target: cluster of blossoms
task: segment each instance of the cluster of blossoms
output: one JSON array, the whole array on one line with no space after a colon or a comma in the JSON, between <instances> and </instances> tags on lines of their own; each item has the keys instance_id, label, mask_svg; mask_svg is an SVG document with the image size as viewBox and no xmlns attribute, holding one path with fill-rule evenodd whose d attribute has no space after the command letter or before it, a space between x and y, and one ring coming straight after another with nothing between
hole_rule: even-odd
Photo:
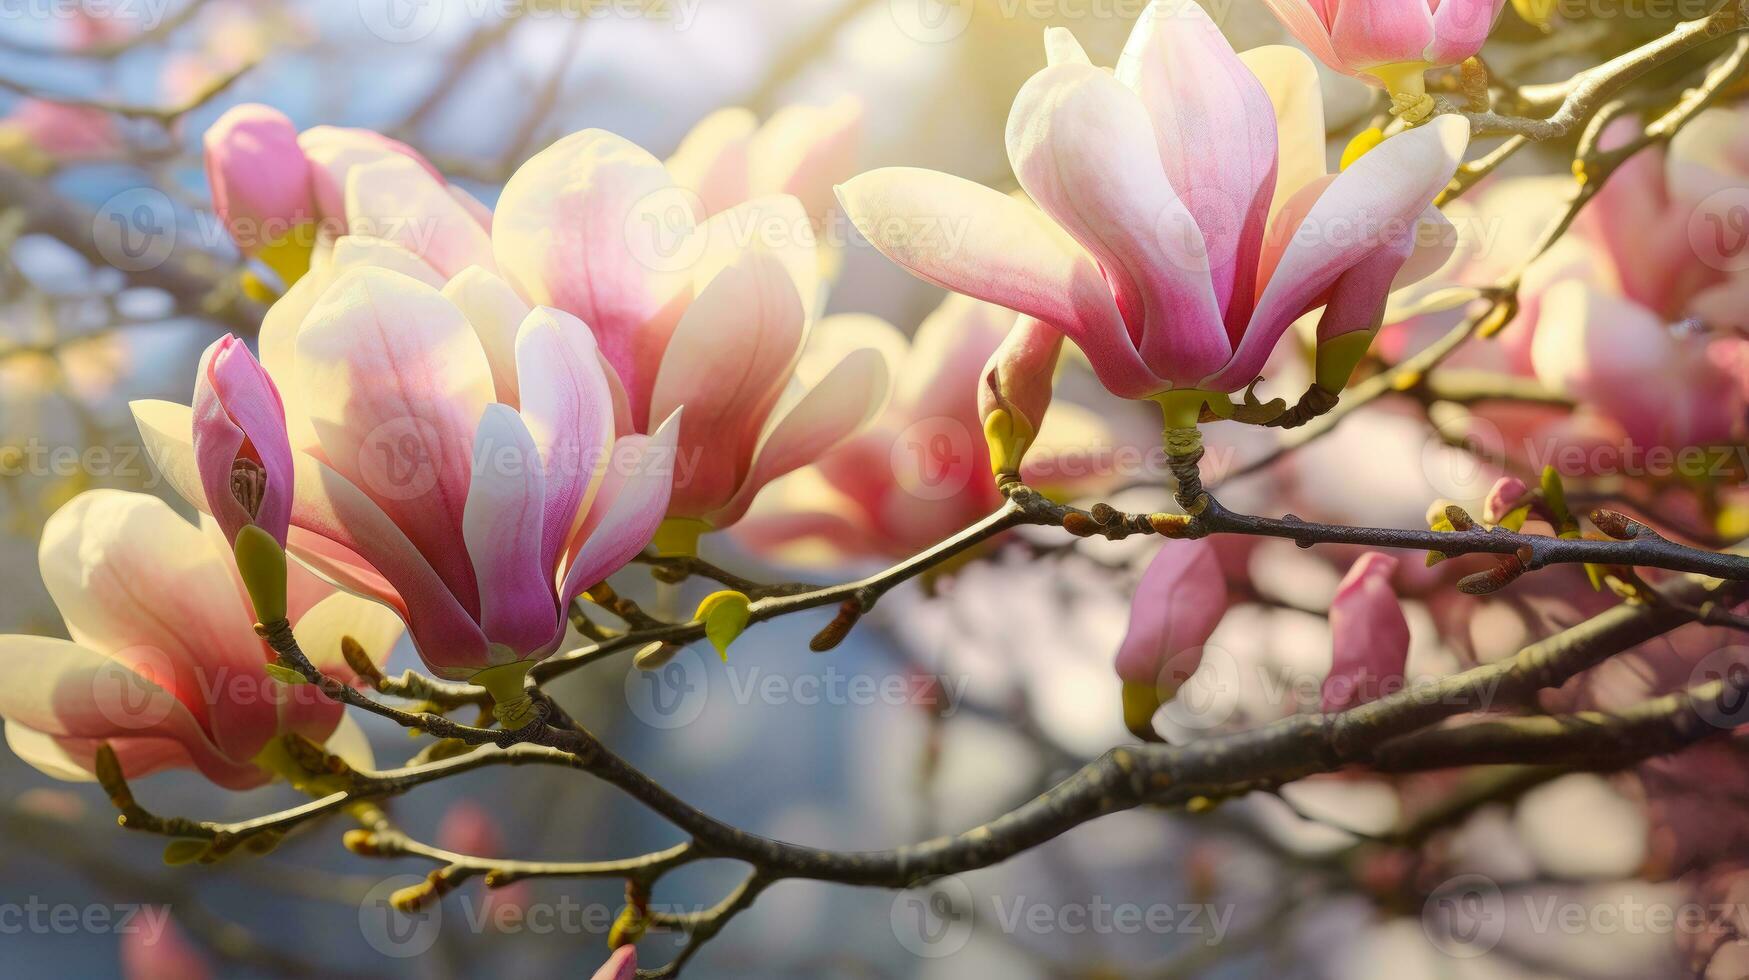
<instances>
[{"instance_id":1,"label":"cluster of blossoms","mask_svg":"<svg viewBox=\"0 0 1749 980\"><path fill-rule=\"evenodd\" d=\"M266 105L233 107L204 136L213 207L241 251L276 279L256 350L227 335L200 362L191 406L152 400L133 405L141 436L166 481L202 515L197 527L148 496L100 490L74 499L46 527L40 565L72 640L0 637L0 659L29 665L0 694L8 740L19 755L56 776L87 777L107 743L129 777L184 766L232 789L303 778L282 740L295 734L368 764L334 701L277 670L268 640L289 630L318 670L347 682L349 643L380 663L404 634L431 673L488 689L508 730L531 722L527 672L565 645L571 605L643 554L695 555L701 536L724 530L761 555L849 561L904 559L999 507L999 478L1048 486L1057 455L1106 437L1089 412L1051 401L1065 340L1113 396L1160 405L1172 454L1191 456L1202 419L1267 420L1249 394L1296 323L1314 315L1311 402L1333 404L1379 335L1392 292L1445 270L1437 284L1499 258L1465 253L1436 203L1469 149L1465 117L1430 114L1423 74L1477 53L1505 0L1271 0L1270 6L1320 61L1388 88L1407 127L1331 174L1316 64L1296 47L1236 51L1197 3L1156 0L1141 17L1115 68L1097 67L1066 29L1046 33L1046 65L1019 89L1006 124L1006 151L1022 192L1007 195L956 176L902 167L854 174L861 110L853 103L786 111L763 124L739 109L707 117L666 163L616 134L590 129L560 139L520 166L489 209L408 146L367 130L296 126ZM1668 257L1743 163L1738 123L1713 116L1664 155L1648 153L1618 175L1575 241L1584 254L1539 263L1510 352L1516 366L1651 444L1703 445L1742 435L1744 342L1666 323L1729 324L1745 281ZM1174 539L1142 572L1116 663L1127 727L1154 739L1153 718L1196 670L1231 601L1216 544ZM1373 699L1403 680L1410 639L1391 556L1356 554L1329 607L1332 654L1321 707L1336 712ZM823 315L839 263L816 239L836 207L891 261L954 294L909 337L870 315ZM952 250L914 230L947 221L966 231ZM1681 227L1634 207L1683 198ZM636 956L626 947L600 976L629 976ZM1526 491L1501 487L1502 513Z\"/></svg>"}]
</instances>

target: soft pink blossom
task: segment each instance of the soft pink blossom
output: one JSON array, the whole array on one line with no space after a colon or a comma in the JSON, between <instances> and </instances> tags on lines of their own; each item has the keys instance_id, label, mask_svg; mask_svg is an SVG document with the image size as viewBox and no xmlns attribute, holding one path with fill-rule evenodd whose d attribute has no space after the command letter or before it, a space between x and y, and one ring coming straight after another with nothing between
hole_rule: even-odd
<instances>
[{"instance_id":1,"label":"soft pink blossom","mask_svg":"<svg viewBox=\"0 0 1749 980\"><path fill-rule=\"evenodd\" d=\"M652 155L613 134L589 129L562 139L524 164L506 185L493 217L492 246L504 278L524 300L565 310L590 326L625 389L632 428L645 432L683 403L688 409L678 437L678 464L670 514L681 538L738 521L763 485L812 461L871 422L887 398L889 370L878 349L865 343L845 349L811 384L795 382L795 368L823 293L811 222L801 202L788 194L754 198L697 223L687 194Z\"/></svg>"},{"instance_id":2,"label":"soft pink blossom","mask_svg":"<svg viewBox=\"0 0 1749 980\"><path fill-rule=\"evenodd\" d=\"M1312 54L1336 71L1377 81L1396 68L1413 69L1417 74L1430 68L1457 64L1479 53L1505 4L1505 0L1265 0L1283 24Z\"/></svg>"},{"instance_id":3,"label":"soft pink blossom","mask_svg":"<svg viewBox=\"0 0 1749 980\"><path fill-rule=\"evenodd\" d=\"M1009 392L1046 425L1023 475L1043 486L1085 485L1098 477L1078 470L1066 481L1066 453L1109 443L1109 435L1093 416L1073 405L1058 405L1046 416L1055 357L1034 357L1038 333L1000 308L955 294L924 320L910 341L887 323L868 316L831 316L817 325L797 372L806 379L839 358L841 348L867 344L881 347L898 380L891 402L873 426L820 458L817 463L774 483L735 529L736 539L764 556L807 565L833 565L864 560L890 560L910 556L995 511L1003 502L993 480L979 402L991 371L1023 367L1039 375L1010 385ZM1027 350L1011 360L1009 340L1018 336ZM1048 331L1041 344L1048 350L1061 338Z\"/></svg>"},{"instance_id":4,"label":"soft pink blossom","mask_svg":"<svg viewBox=\"0 0 1749 980\"><path fill-rule=\"evenodd\" d=\"M1317 88L1315 69L1301 52L1276 46L1238 55L1196 4L1157 0L1138 23L1115 73L1095 67L1066 30L1047 32L1050 66L1032 77L1016 98L1007 127L1008 158L1036 207L963 179L923 170L892 168L860 175L839 189L848 214L876 247L921 278L1040 319L1079 345L1109 390L1127 398L1148 398L1184 388L1219 395L1243 389L1256 378L1290 324L1323 306L1319 344L1378 328L1387 296L1397 282L1417 279L1444 260L1436 252L1412 263L1422 222L1444 222L1431 203L1452 175L1468 143L1468 123L1450 115L1386 141L1336 177L1325 176L1322 108L1304 94ZM1319 376L1340 388L1359 352L1344 343ZM926 230L946 226L962 233L952 249Z\"/></svg>"},{"instance_id":5,"label":"soft pink blossom","mask_svg":"<svg viewBox=\"0 0 1749 980\"><path fill-rule=\"evenodd\" d=\"M22 635L0 636L0 658L10 682L0 686L0 705L9 744L22 759L60 779L89 779L95 751L107 742L130 778L176 767L194 769L226 788L242 789L268 782L278 771L258 757L277 734L296 733L355 758L363 737L342 722L342 708L311 685L285 686L264 671L274 655L253 630L254 618L224 539L215 525L196 529L154 496L101 489L75 497L47 521L40 546L40 571L72 640ZM353 636L380 663L402 632L395 615L377 604L336 590L305 570L291 568L287 609L306 654L326 672L348 681L353 675L340 650L342 636Z\"/></svg>"},{"instance_id":6,"label":"soft pink blossom","mask_svg":"<svg viewBox=\"0 0 1749 980\"><path fill-rule=\"evenodd\" d=\"M439 288L389 269L365 265L342 274L278 348L269 366L287 397L296 482L289 541L293 555L354 591L384 601L402 615L426 664L446 677L467 678L487 667L531 663L551 654L562 640L570 600L623 566L648 544L668 504L679 411L650 434L615 438L615 393L589 330L572 316L549 308L534 308L518 324L474 322ZM133 405L145 441L171 484L197 506L204 506L187 437L189 409L162 401ZM504 371L516 376L515 408L497 391L496 377Z\"/></svg>"},{"instance_id":7,"label":"soft pink blossom","mask_svg":"<svg viewBox=\"0 0 1749 980\"><path fill-rule=\"evenodd\" d=\"M699 221L755 198L784 193L800 200L817 228L821 227L835 204L832 187L853 174L861 141L864 106L855 96L845 96L827 105L790 105L778 111L761 126L752 111L738 107L723 108L702 119L687 135L665 165L679 186L698 194Z\"/></svg>"}]
</instances>

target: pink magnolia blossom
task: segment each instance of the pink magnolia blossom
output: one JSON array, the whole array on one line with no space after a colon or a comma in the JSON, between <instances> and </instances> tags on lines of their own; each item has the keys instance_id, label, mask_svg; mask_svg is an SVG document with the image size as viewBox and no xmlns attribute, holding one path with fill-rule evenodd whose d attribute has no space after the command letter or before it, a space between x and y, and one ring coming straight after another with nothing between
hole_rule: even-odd
<instances>
[{"instance_id":1,"label":"pink magnolia blossom","mask_svg":"<svg viewBox=\"0 0 1749 980\"><path fill-rule=\"evenodd\" d=\"M1355 561L1341 582L1329 611L1333 650L1331 670L1323 686L1323 711L1340 711L1373 701L1402 687L1410 639L1408 625L1391 581L1399 563L1396 558L1377 552L1367 552Z\"/></svg>"},{"instance_id":2,"label":"pink magnolia blossom","mask_svg":"<svg viewBox=\"0 0 1749 980\"><path fill-rule=\"evenodd\" d=\"M873 426L820 458L817 463L773 484L734 530L736 540L767 557L807 565L834 566L862 560L892 560L912 555L993 512L1003 503L993 481L979 404L990 371L1012 368L1007 338L1019 336L1028 348L1038 338L1026 323L1016 329L1012 312L954 294L926 319L910 341L887 323L868 316L829 317L817 326L797 372L805 377L822 371L844 348L873 342L883 348L898 380L891 403ZM1109 435L1093 415L1073 405L1059 405L1046 415L1058 336L1047 330L1048 365L1027 355L1020 361L1039 375L1008 390L1034 417L1049 420L1024 475L1040 485L1058 486L1069 467L1057 454L1109 443ZM1092 474L1075 473L1077 486Z\"/></svg>"},{"instance_id":3,"label":"pink magnolia blossom","mask_svg":"<svg viewBox=\"0 0 1749 980\"><path fill-rule=\"evenodd\" d=\"M280 111L260 104L242 104L229 110L204 134L205 161L215 209L244 253L274 258L273 247L287 242L301 248L309 264L318 269L328 263L335 239L345 234L408 250L441 279L474 265L491 266L488 212L462 190L451 187L430 163L408 145L365 129L318 125L300 133ZM289 273L277 262L275 267L289 283L301 277L301 264ZM325 276L321 288L331 283L333 276Z\"/></svg>"},{"instance_id":4,"label":"pink magnolia blossom","mask_svg":"<svg viewBox=\"0 0 1749 980\"><path fill-rule=\"evenodd\" d=\"M741 107L724 108L705 117L687 135L665 165L677 183L699 195L699 221L758 197L785 193L800 200L817 228L821 228L835 204L832 187L853 173L861 139L864 107L855 96L844 96L826 106L792 105L777 111L762 127L753 112Z\"/></svg>"},{"instance_id":5,"label":"pink magnolia blossom","mask_svg":"<svg viewBox=\"0 0 1749 980\"><path fill-rule=\"evenodd\" d=\"M120 959L122 980L208 980L213 974L206 958L175 922L165 905L155 909L145 910L135 919L136 928L121 930ZM161 928L153 929L152 922L161 923Z\"/></svg>"},{"instance_id":6,"label":"pink magnolia blossom","mask_svg":"<svg viewBox=\"0 0 1749 980\"><path fill-rule=\"evenodd\" d=\"M1395 282L1416 280L1444 259L1431 253L1412 263L1423 223L1439 227L1445 221L1430 204L1450 179L1468 143L1468 123L1450 115L1386 141L1335 178L1324 175L1325 139L1314 66L1296 50L1273 46L1238 55L1197 5L1156 0L1138 23L1115 73L1095 67L1066 30L1046 33L1050 65L1025 84L1015 101L1006 130L1010 162L1036 207L958 177L911 168L880 169L853 179L838 190L848 214L874 246L921 278L1037 318L1057 328L1082 349L1109 391L1137 400L1182 390L1205 393L1214 404L1256 380L1281 336L1297 318L1321 307L1319 381L1340 389L1360 355L1375 330ZM943 225L961 233L955 248L944 246Z\"/></svg>"},{"instance_id":7,"label":"pink magnolia blossom","mask_svg":"<svg viewBox=\"0 0 1749 980\"><path fill-rule=\"evenodd\" d=\"M1636 447L1645 448L1725 447L1735 444L1744 431L1745 412L1749 410L1749 341L1737 336L1714 337L1694 320L1670 325L1647 308L1578 281L1566 281L1545 293L1531 353L1537 376L1552 389L1578 398L1590 409L1617 423Z\"/></svg>"},{"instance_id":8,"label":"pink magnolia blossom","mask_svg":"<svg viewBox=\"0 0 1749 980\"><path fill-rule=\"evenodd\" d=\"M1315 56L1334 70L1398 90L1411 85L1417 94L1426 92L1420 78L1427 69L1457 64L1480 52L1505 4L1505 0L1265 0L1284 26Z\"/></svg>"},{"instance_id":9,"label":"pink magnolia blossom","mask_svg":"<svg viewBox=\"0 0 1749 980\"><path fill-rule=\"evenodd\" d=\"M342 708L311 685L285 686L265 673L274 655L252 629L254 617L218 526L196 529L154 496L99 489L80 495L58 510L44 527L38 565L72 640L23 635L0 636L0 658L11 680L0 688L0 711L13 752L40 770L63 779L89 779L96 749L111 744L129 778L175 768L195 769L220 786L238 790L260 785L279 775L270 744L277 735L296 733L369 765L361 734L342 718ZM384 660L402 631L394 614L376 603L341 592L295 566L288 582L288 610L304 651L322 670L348 681L353 675L340 650L342 636L353 636L374 659Z\"/></svg>"},{"instance_id":10,"label":"pink magnolia blossom","mask_svg":"<svg viewBox=\"0 0 1749 980\"><path fill-rule=\"evenodd\" d=\"M1160 706L1171 700L1202 663L1205 645L1224 616L1228 605L1227 585L1214 547L1207 539L1167 541L1146 569L1132 599L1129 626L1116 658L1116 672L1123 683L1126 726L1143 738L1150 737L1152 716Z\"/></svg>"},{"instance_id":11,"label":"pink magnolia blossom","mask_svg":"<svg viewBox=\"0 0 1749 980\"><path fill-rule=\"evenodd\" d=\"M426 664L445 677L473 678L488 667L526 667L552 653L563 639L566 609L573 598L617 570L647 546L668 506L679 411L650 434L616 438L614 392L588 329L568 314L542 307L527 313L510 339L482 334L453 300L431 285L389 269L367 266L343 273L280 347L269 365L299 419L288 419L296 480L289 541L292 554L351 590L384 601L402 615ZM164 402L136 402L133 408L149 450L171 484L197 507L204 504L187 437L189 409ZM495 378L508 370L516 377L515 408L497 390Z\"/></svg>"},{"instance_id":12,"label":"pink magnolia blossom","mask_svg":"<svg viewBox=\"0 0 1749 980\"><path fill-rule=\"evenodd\" d=\"M283 549L286 544L293 490L293 465L283 406L276 385L240 339L228 334L205 351L198 370L194 396L192 448L198 464L207 512L214 516L228 543L235 545L238 532L251 523L270 533Z\"/></svg>"},{"instance_id":13,"label":"pink magnolia blossom","mask_svg":"<svg viewBox=\"0 0 1749 980\"><path fill-rule=\"evenodd\" d=\"M525 301L560 308L588 324L627 392L631 427L642 432L683 404L688 408L678 436L678 462L670 514L673 546L684 549L697 533L737 522L763 485L812 461L872 421L887 398L888 368L877 347L866 344L846 351L810 386L795 379L795 367L822 295L812 225L800 201L788 194L755 198L697 223L687 195L655 157L615 135L590 129L562 139L524 164L506 185L493 217L492 249L505 279Z\"/></svg>"},{"instance_id":14,"label":"pink magnolia blossom","mask_svg":"<svg viewBox=\"0 0 1749 980\"><path fill-rule=\"evenodd\" d=\"M288 116L269 106L250 102L228 109L203 135L205 169L214 210L244 254L253 254L318 218L312 187L312 166L298 144L298 132Z\"/></svg>"},{"instance_id":15,"label":"pink magnolia blossom","mask_svg":"<svg viewBox=\"0 0 1749 980\"><path fill-rule=\"evenodd\" d=\"M122 145L112 117L100 109L45 100L20 99L6 115L0 118L0 159L28 172L46 173L57 165L109 159L117 154Z\"/></svg>"}]
</instances>

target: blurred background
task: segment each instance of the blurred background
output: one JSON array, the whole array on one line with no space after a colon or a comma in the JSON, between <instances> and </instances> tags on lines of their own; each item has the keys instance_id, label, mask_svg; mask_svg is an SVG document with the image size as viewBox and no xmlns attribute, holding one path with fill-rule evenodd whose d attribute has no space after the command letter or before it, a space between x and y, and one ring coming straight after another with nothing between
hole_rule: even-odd
<instances>
[{"instance_id":1,"label":"blurred background","mask_svg":"<svg viewBox=\"0 0 1749 980\"><path fill-rule=\"evenodd\" d=\"M488 205L516 165L559 136L587 126L613 129L663 157L712 109L741 104L759 115L854 95L867 113L857 166L919 165L1011 189L1001 130L1015 89L1043 64L1042 29L1070 26L1099 64L1113 64L1143 0L320 0L25 0L0 9L0 632L64 633L36 572L36 533L57 505L93 486L164 492L134 441L130 398L187 399L198 352L226 329L251 334L262 310L241 284L242 263L208 208L199 137L216 116L241 101L268 102L298 123L367 126L411 143ZM699 977L1675 977L1705 973L1711 932L1621 923L1637 909L1720 905L1693 880L1647 873L1657 833L1696 834L1728 854L1740 798L1699 828L1669 829L1670 786L1662 818L1640 780L1569 775L1444 826L1424 849L1374 846L1473 775L1443 774L1392 782L1331 777L1199 815L1138 811L1094 823L996 868L905 895L789 881L771 889L690 965ZM826 614L784 618L748 635L731 667L692 648L657 676L607 662L566 677L553 691L578 719L675 792L716 817L761 834L824 847L875 850L963 829L1012 807L1126 737L1110 667L1146 542L1071 546L1041 534L939 582L907 585L829 658L805 651ZM618 882L531 882L489 897L475 881L414 925L395 918L383 900L427 868L347 855L333 825L307 829L266 857L167 869L157 839L121 832L96 788L57 783L0 751L0 975L335 976L588 975L606 954L606 932L623 899ZM449 846L523 858L606 859L675 842L672 829L594 782L555 771L482 771L421 790L390 804L408 833ZM1215 692L1220 726L1250 724L1298 707L1256 679L1317 677L1330 644L1323 615L1342 568L1284 543L1264 543L1232 556L1247 592L1217 639L1242 679ZM1365 487L1367 520L1414 526L1432 497L1452 494L1444 446L1420 412L1388 406L1260 478L1233 487L1229 503L1281 511L1285 496L1350 502ZM1412 673L1437 674L1498 656L1576 616L1528 600L1443 611L1411 599ZM1508 12L1499 33L1510 46L1494 66L1523 80L1563 78L1670 25L1656 16L1591 24L1581 13L1547 39ZM833 311L876 313L909 333L943 298L848 234ZM236 795L176 772L135 787L156 811L237 820L296 802L282 786ZM1423 913L1434 898L1471 894L1485 911L1510 909L1484 954L1445 942ZM706 862L663 879L655 904L680 911L716 902L741 870ZM1147 411L1111 400L1072 366L1064 390L1105 416L1122 444L1146 445L1156 429ZM1369 89L1325 72L1333 156L1380 108ZM1285 38L1258 0L1222 0L1216 16L1238 49ZM143 954L122 919L144 924L137 908L167 908L183 941L174 972L160 973L169 943ZM379 762L396 765L418 747L401 729L364 718ZM711 541L706 557L771 579L811 573L767 567L729 541ZM1214 438L1233 466L1268 451L1269 440L1222 432ZM1565 172L1564 147L1518 159L1513 170ZM655 933L639 950L660 965L681 940ZM1576 583L1551 572L1539 582L1551 596ZM1183 717L1176 738L1213 726Z\"/></svg>"}]
</instances>

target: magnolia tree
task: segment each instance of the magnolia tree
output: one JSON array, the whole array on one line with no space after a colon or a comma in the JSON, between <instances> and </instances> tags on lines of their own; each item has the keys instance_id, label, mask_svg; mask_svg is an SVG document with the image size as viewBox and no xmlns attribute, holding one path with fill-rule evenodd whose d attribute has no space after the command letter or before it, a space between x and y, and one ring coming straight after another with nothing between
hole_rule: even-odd
<instances>
[{"instance_id":1,"label":"magnolia tree","mask_svg":"<svg viewBox=\"0 0 1749 980\"><path fill-rule=\"evenodd\" d=\"M1157 0L1140 10L1113 66L1060 26L1045 30L1002 130L1013 181L861 162L862 101L708 115L666 160L614 132L585 128L524 156L488 195L472 195L411 144L365 129L297 125L268 104L234 104L201 135L210 206L241 258L218 271L166 256L120 270L232 326L197 362L190 399L133 402L139 437L172 499L102 487L71 496L40 529L40 572L69 636L0 636L0 708L12 752L53 777L99 782L127 831L163 836L167 863L249 863L299 832L371 859L425 862L430 873L391 897L409 918L476 878L502 898L532 879L623 879L626 894L596 977L674 976L767 890L790 880L926 893L1124 810L1180 811L1255 836L1245 806L1270 798L1349 835L1318 872L1423 923L1450 956L1489 951L1501 885L1465 883L1453 835L1579 772L1621 773L1647 838L1638 872L1715 898L1739 894L1749 666L1730 636L1749 627L1745 440L1749 433L1749 117L1733 103L1746 88L1749 8L1734 1L1654 29L1506 0L1268 0L1290 43L1234 50L1220 6ZM699 642L733 665L766 655L761 623L811 613L817 654L877 625L1019 658L1054 630L1101 661L1105 679L1070 707L1130 735L1097 756L1054 743L1053 726L985 708L1062 758L1068 774L979 826L883 851L836 851L733 827L626 759L551 684L585 665L657 673ZM547 861L503 844L486 809L459 813L436 844L402 830L395 804L453 776L495 766L556 767L612 786L672 828L670 847ZM6 118L9 190L121 146L116 118L175 120L220 96L242 65L215 70L176 113L33 94ZM835 302L864 246L949 295L922 323L893 325ZM148 777L178 768L237 792L280 780L309 801L238 820L167 814ZM1742 976L1741 917L1713 914L1676 935L1682 975ZM711 859L739 862L746 876L712 904L679 914L660 900L669 873ZM1389 825L1366 831L1302 810L1301 787L1400 800ZM1246 650L1245 631L1295 646L1310 696L1284 696ZM1109 629L1077 631L1046 598L1090 586L1122 595ZM377 762L355 722L374 715L416 737L410 758ZM175 936L127 959L185 964L204 955ZM1350 122L1327 119L1327 88L1369 86ZM1161 436L1136 444L1124 402L1153 402ZM53 234L59 204L17 199L23 220ZM1549 59L1582 60L1568 78L1522 83ZM1321 632L1273 632L1276 612L1327 622ZM665 931L678 952L638 957L639 942ZM422 664L394 677L384 667L398 645Z\"/></svg>"}]
</instances>

